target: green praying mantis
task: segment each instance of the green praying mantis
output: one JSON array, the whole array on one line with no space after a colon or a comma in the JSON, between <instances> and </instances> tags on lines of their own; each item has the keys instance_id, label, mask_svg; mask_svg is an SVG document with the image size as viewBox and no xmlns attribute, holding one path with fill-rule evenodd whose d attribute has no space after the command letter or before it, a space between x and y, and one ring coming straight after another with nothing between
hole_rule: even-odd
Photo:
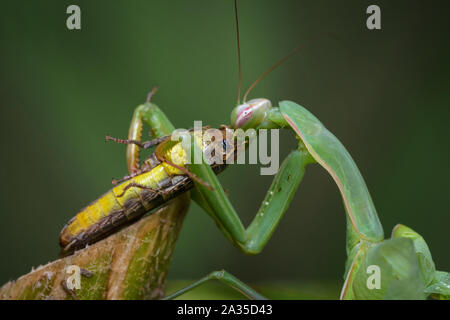
<instances>
[{"instance_id":1,"label":"green praying mantis","mask_svg":"<svg viewBox=\"0 0 450 320\"><path fill-rule=\"evenodd\" d=\"M239 79L238 104L231 113L231 124L232 128L251 129L286 129L295 134L298 140L297 148L291 152L283 162L270 187L258 211L249 226L245 228L212 169L204 160L200 163L195 163L194 156L203 153L195 141L190 141L191 159L189 171L210 186L194 181L195 187L191 193L192 198L212 217L225 237L245 254L257 254L264 248L289 205L309 165L316 163L323 167L332 177L341 194L346 214L347 226L346 253L347 257L343 287L340 295L340 299L424 299L431 296L438 299L450 299L450 273L437 271L429 249L423 237L412 229L400 224L394 228L390 239L384 239L383 229L367 187L358 168L349 153L338 139L307 109L292 101L280 101L278 107L273 107L269 99L259 98L246 102L246 98L255 84L295 52L295 51L276 64L262 75L245 93L242 105L240 101L241 72L239 55ZM264 297L225 271L217 271L166 298L174 298L211 279L218 279L240 291L251 298L260 299ZM239 37L236 0L235 3L238 49L239 54Z\"/></svg>"},{"instance_id":2,"label":"green praying mantis","mask_svg":"<svg viewBox=\"0 0 450 320\"><path fill-rule=\"evenodd\" d=\"M243 252L249 254L256 254L260 252L269 239L288 206L309 164L318 163L332 176L341 193L347 217L347 259L344 284L341 294L341 299L423 299L431 294L437 298L450 299L450 274L436 270L431 254L425 241L418 233L403 225L397 225L393 230L391 239L384 239L383 230L366 185L355 163L345 148L335 136L325 128L321 122L305 108L291 101L281 101L279 107L273 108L269 100L260 98L237 106L232 113L232 127L263 129L283 128L293 131L298 139L297 149L293 150L284 161L274 179L261 206L249 227L245 229L213 171L206 163L189 165L189 170L198 177L212 186L214 191L197 182L192 195L199 205L214 218L225 236ZM216 272L187 288L170 296L174 297L210 278L231 277L225 273L220 274ZM380 279L378 285L371 285L371 270L378 270ZM229 283L248 294L249 289L238 282L233 282L227 278L225 282ZM201 152L194 141L191 146ZM253 299L259 296L249 294Z\"/></svg>"},{"instance_id":3,"label":"green praying mantis","mask_svg":"<svg viewBox=\"0 0 450 320\"><path fill-rule=\"evenodd\" d=\"M396 225L390 239L384 239L384 232L366 184L351 156L339 140L307 109L292 101L281 101L275 108L268 99L260 98L247 101L247 97L253 87L266 75L298 50L294 51L267 71L248 89L240 104L241 72L239 55L239 81L238 102L231 114L231 128L244 130L253 129L257 135L262 129L287 129L297 136L297 147L286 157L278 171L258 211L249 226L245 228L213 170L204 157L203 151L197 140L179 136L189 158L185 171L195 184L190 196L216 223L219 229L230 242L245 254L257 254L263 250L288 207L309 165L319 164L332 176L342 196L347 219L347 237L346 244L347 258L341 299L424 299L430 296L440 299L450 299L450 274L436 269L426 242L418 233L403 225ZM127 142L127 161L132 179L141 177L138 164L139 148L147 148L155 145L140 142L143 122L150 127L155 142L173 133L175 128L160 108L149 99L136 109L133 116ZM265 299L263 296L229 273L223 270L213 272L200 280L166 297L166 299L174 298L212 279L217 279L253 299ZM133 183L133 187L155 191L147 186ZM238 49L239 53L239 30L237 30ZM238 20L235 0L236 26ZM158 158L161 163L168 159Z\"/></svg>"},{"instance_id":4,"label":"green praying mantis","mask_svg":"<svg viewBox=\"0 0 450 320\"><path fill-rule=\"evenodd\" d=\"M202 150L196 140L189 141L191 162L188 166L189 172L197 177L193 180L196 187L191 190L191 196L215 221L224 236L245 254L259 254L270 238L286 210L303 177L308 165L317 163L330 173L339 188L343 199L347 221L347 257L345 279L341 294L341 299L423 299L431 295L436 298L450 299L450 274L436 269L426 242L418 233L403 225L398 225L394 228L391 239L384 239L383 230L366 185L355 163L343 145L316 117L303 107L291 101L281 101L278 107L272 107L271 102L263 98L248 101L235 107L231 116L231 123L234 128L273 129L283 128L292 131L298 138L298 147L287 156L273 180L260 208L248 228L244 227L212 168L205 161ZM213 272L193 284L170 295L166 299L175 298L209 280L216 279L234 288L251 299L264 299L264 297L232 275L223 270ZM154 132L166 132L167 127L174 128L156 104L148 102L137 109L133 118L134 123L146 122ZM201 154L201 163L196 164L194 158Z\"/></svg>"}]
</instances>

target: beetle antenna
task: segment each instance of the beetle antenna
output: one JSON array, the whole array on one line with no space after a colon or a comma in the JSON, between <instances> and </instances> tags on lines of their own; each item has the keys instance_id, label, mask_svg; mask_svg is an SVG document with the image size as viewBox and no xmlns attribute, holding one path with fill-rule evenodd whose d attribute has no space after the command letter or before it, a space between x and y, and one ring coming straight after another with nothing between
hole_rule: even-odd
<instances>
[{"instance_id":1,"label":"beetle antenna","mask_svg":"<svg viewBox=\"0 0 450 320\"><path fill-rule=\"evenodd\" d=\"M247 97L250 92L256 85L260 81L268 74L295 54L303 47L301 46L300 46L296 48L287 55L273 65L260 76L249 88L246 92L243 98L244 104L245 102Z\"/></svg>"},{"instance_id":2,"label":"beetle antenna","mask_svg":"<svg viewBox=\"0 0 450 320\"><path fill-rule=\"evenodd\" d=\"M239 72L238 79L238 93L237 104L240 104L241 89L242 75L241 66L240 47L239 28L238 16L237 1L238 0L235 0L234 3L235 11L236 29L237 39L238 59L238 74Z\"/></svg>"}]
</instances>

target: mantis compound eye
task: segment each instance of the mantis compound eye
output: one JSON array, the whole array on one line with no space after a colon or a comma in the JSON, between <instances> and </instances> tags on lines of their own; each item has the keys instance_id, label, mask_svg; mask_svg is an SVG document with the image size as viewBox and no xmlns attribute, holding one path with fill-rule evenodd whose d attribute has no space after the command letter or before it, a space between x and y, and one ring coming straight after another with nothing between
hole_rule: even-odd
<instances>
[{"instance_id":1,"label":"mantis compound eye","mask_svg":"<svg viewBox=\"0 0 450 320\"><path fill-rule=\"evenodd\" d=\"M266 112L272 107L271 102L267 99L262 98L258 98L249 101L243 104L237 106L233 111L231 115L231 123L233 128L240 128L244 129L253 128L257 128L264 120L266 116Z\"/></svg>"}]
</instances>

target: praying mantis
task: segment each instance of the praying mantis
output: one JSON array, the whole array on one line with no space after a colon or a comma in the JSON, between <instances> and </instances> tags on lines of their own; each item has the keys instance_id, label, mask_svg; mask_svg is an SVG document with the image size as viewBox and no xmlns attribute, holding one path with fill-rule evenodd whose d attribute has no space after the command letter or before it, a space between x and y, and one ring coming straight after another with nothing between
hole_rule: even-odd
<instances>
[{"instance_id":1,"label":"praying mantis","mask_svg":"<svg viewBox=\"0 0 450 320\"><path fill-rule=\"evenodd\" d=\"M418 233L403 225L397 225L393 230L391 239L385 240L382 227L366 185L356 165L345 148L335 136L324 127L322 123L303 107L291 101L283 101L274 109L268 99L254 99L237 106L232 113L232 127L264 129L283 128L293 131L298 139L298 147L290 153L283 163L254 219L248 228L244 229L238 215L225 195L217 178L207 164L191 164L188 169L216 189L212 191L197 183L193 197L202 208L215 218L224 234L243 252L249 254L257 254L263 249L288 206L294 192L300 183L308 164L318 163L332 176L341 193L347 217L347 259L344 284L341 294L341 299L423 299L431 294L437 298L450 299L450 273L437 271L426 242ZM370 274L366 271L377 269L380 275L379 284L374 288L370 283ZM199 148L192 142L192 148ZM182 290L173 296L186 292ZM233 284L241 290L237 283ZM205 280L191 286L196 286Z\"/></svg>"},{"instance_id":2,"label":"praying mantis","mask_svg":"<svg viewBox=\"0 0 450 320\"><path fill-rule=\"evenodd\" d=\"M246 230L225 193L217 177L206 163L195 164L193 153L189 167L190 172L209 184L214 191L195 181L196 188L191 192L192 197L216 222L222 232L233 244L246 254L257 254L263 249L283 215L302 179L308 165L316 163L323 167L332 177L342 195L347 221L347 238L346 243L347 259L344 277L345 281L340 295L340 299L424 299L430 296L439 299L450 299L450 273L436 270L429 248L421 235L410 228L400 224L393 228L391 239L384 239L383 229L367 187L353 159L339 140L307 109L292 101L281 101L278 107L272 107L272 103L267 99L261 98L246 101L248 94L257 82L291 55L294 51L263 74L245 93L242 105L240 101L240 90L241 76L239 55L239 79L238 104L231 113L231 124L232 128L251 129L287 129L294 133L298 140L298 146L285 159L274 179L258 211ZM218 279L253 298L262 298L250 288L226 272L214 272L197 282L169 296L174 298L211 279ZM239 35L237 13L237 5L235 0L238 52L239 53ZM202 152L195 142L191 142L191 149L198 153Z\"/></svg>"},{"instance_id":3,"label":"praying mantis","mask_svg":"<svg viewBox=\"0 0 450 320\"><path fill-rule=\"evenodd\" d=\"M291 101L282 101L274 108L269 100L262 98L249 100L235 107L230 118L233 128L275 129L282 128L292 131L298 138L297 148L290 153L282 164L272 183L260 208L246 230L243 225L214 172L210 165L203 161L197 165L194 160L195 153L204 155L196 140L190 141L191 160L188 166L190 173L196 176L194 180L195 187L191 192L191 196L215 221L224 236L245 254L257 254L263 249L281 219L302 179L308 165L318 163L332 176L340 191L343 199L347 221L347 258L344 284L341 294L341 299L424 299L430 295L442 299L450 299L450 274L436 269L426 242L418 233L403 225L398 225L394 228L391 239L384 239L383 230L366 185L355 163L341 142L316 118L305 108ZM195 283L168 296L167 299L175 298L209 280L216 279L234 288L251 299L264 299L264 297L232 275L223 270L213 272ZM163 113L155 104L148 102L143 112L137 112L136 124L144 121L154 129L161 125L160 117L167 121ZM371 283L370 269L377 271L380 279ZM136 148L136 144L132 143L127 148ZM135 133L131 129L130 136Z\"/></svg>"},{"instance_id":4,"label":"praying mantis","mask_svg":"<svg viewBox=\"0 0 450 320\"><path fill-rule=\"evenodd\" d=\"M245 254L257 254L263 250L288 207L309 165L319 164L330 174L337 185L342 197L346 214L347 226L347 258L344 283L341 293L341 299L424 299L430 296L441 299L450 299L450 277L449 273L436 270L431 254L425 241L418 233L403 225L396 225L390 239L384 239L384 232L366 184L351 156L339 140L307 109L292 101L281 101L275 108L268 99L261 98L246 100L253 84L246 93L241 104L239 83L238 103L231 113L231 128L253 129L257 132L262 129L283 129L291 131L297 137L298 143L296 148L286 157L274 179L258 211L249 226L245 228L210 165L202 158L201 163L195 163L195 154L204 154L196 141L189 141L191 151L189 164L185 164L190 174L196 177L193 181L195 187L190 191L192 199L198 203L202 209L212 217L220 230L229 241ZM139 148L146 146L139 142L143 123L148 124L156 139L169 134L175 128L155 103L149 101L135 110L129 133L130 142L127 147L127 160L130 171L137 172L136 165ZM174 298L212 279L217 279L254 299L264 299L264 297L228 272L222 270L213 272L193 284L166 297L166 299ZM267 74L266 71L255 84Z\"/></svg>"}]
</instances>

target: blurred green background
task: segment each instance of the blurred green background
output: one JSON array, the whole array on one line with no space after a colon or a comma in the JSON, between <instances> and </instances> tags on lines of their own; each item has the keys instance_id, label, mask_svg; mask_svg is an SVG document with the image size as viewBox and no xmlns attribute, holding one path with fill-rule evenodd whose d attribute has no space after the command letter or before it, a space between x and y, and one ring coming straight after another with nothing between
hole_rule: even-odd
<instances>
[{"instance_id":1,"label":"blurred green background","mask_svg":"<svg viewBox=\"0 0 450 320\"><path fill-rule=\"evenodd\" d=\"M126 175L125 146L103 142L106 134L126 138L133 108L143 101L154 84L160 88L153 101L161 107L177 127L190 128L196 119L213 126L227 123L237 95L237 60L233 4L232 0L202 1L8 1L2 2L0 70L2 153L1 159L0 226L0 285L58 257L58 234L65 223L81 208L111 187L111 178ZM286 99L295 101L311 110L346 146L365 178L387 237L396 223L403 223L421 233L429 245L438 269L450 271L448 195L450 184L450 157L448 124L450 113L450 48L448 40L450 22L444 1L271 1L241 0L239 6L244 90L267 68L298 45L307 42L305 49L268 76L252 92L251 97L266 97L275 102ZM345 215L338 189L326 172L317 165L308 170L291 206L264 251L258 256L245 256L227 242L210 218L193 204L180 234L169 275L169 279L197 279L213 270L224 268L245 281L256 285L284 283L301 289L317 283L333 287L332 296L337 297L344 270L345 252ZM273 177L259 176L259 166L233 166L220 176L244 222L248 223L258 207ZM382 9L382 31L369 31L366 27L366 7L377 3ZM70 31L66 28L66 7L77 3L81 8L82 30ZM282 158L296 144L290 134L282 133ZM336 40L323 35L332 32Z\"/></svg>"}]
</instances>

